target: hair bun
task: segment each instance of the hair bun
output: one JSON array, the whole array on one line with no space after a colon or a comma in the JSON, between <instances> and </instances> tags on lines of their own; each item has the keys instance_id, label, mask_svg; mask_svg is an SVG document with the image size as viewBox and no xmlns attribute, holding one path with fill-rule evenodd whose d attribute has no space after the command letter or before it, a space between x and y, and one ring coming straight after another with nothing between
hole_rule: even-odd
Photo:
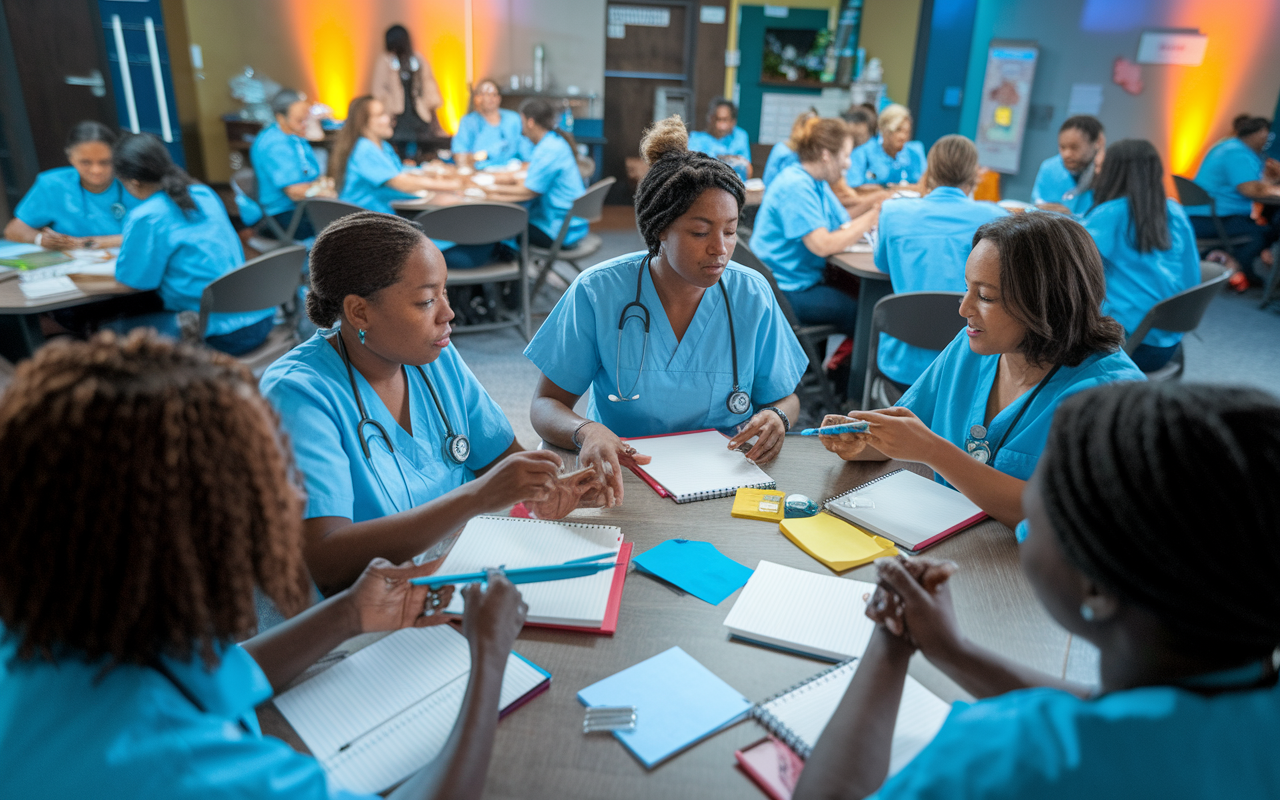
<instances>
[{"instance_id":1,"label":"hair bun","mask_svg":"<svg viewBox=\"0 0 1280 800\"><path fill-rule=\"evenodd\" d=\"M673 115L653 124L645 133L640 144L640 153L646 163L652 165L667 154L679 154L687 152L688 132L679 115Z\"/></svg>"}]
</instances>

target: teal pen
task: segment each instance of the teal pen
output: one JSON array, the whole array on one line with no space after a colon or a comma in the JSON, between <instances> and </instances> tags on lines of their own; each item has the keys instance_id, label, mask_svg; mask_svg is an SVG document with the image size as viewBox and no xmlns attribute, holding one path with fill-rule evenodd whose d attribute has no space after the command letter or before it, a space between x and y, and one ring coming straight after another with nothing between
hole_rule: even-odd
<instances>
[{"instance_id":1,"label":"teal pen","mask_svg":"<svg viewBox=\"0 0 1280 800\"><path fill-rule=\"evenodd\" d=\"M866 432L869 428L869 423L865 421L858 421L856 422L843 424L817 428L811 428L801 431L800 435L805 436L832 435L836 435L844 433L857 433Z\"/></svg>"},{"instance_id":2,"label":"teal pen","mask_svg":"<svg viewBox=\"0 0 1280 800\"><path fill-rule=\"evenodd\" d=\"M603 553L597 555L571 560L560 564L504 570L498 568L507 579L514 584L561 580L591 575L615 567L615 553ZM488 577L487 571L439 576L427 576L410 579L410 583L416 585L425 585L432 589L437 589L447 585L460 585L486 581ZM602 559L610 559L602 563L598 563Z\"/></svg>"}]
</instances>

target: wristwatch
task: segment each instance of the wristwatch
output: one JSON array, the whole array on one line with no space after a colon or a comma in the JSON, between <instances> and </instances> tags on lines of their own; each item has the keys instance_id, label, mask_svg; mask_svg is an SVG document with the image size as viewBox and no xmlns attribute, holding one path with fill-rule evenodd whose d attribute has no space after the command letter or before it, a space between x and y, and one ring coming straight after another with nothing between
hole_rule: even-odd
<instances>
[{"instance_id":1,"label":"wristwatch","mask_svg":"<svg viewBox=\"0 0 1280 800\"><path fill-rule=\"evenodd\" d=\"M773 406L762 409L762 411L773 411L780 417L784 426L784 433L790 431L790 422L788 417L780 408Z\"/></svg>"}]
</instances>

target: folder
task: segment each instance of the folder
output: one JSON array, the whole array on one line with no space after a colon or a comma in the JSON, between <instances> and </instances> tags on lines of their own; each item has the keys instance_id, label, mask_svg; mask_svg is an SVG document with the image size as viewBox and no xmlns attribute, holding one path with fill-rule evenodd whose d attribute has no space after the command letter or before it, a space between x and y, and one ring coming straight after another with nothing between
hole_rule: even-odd
<instances>
[{"instance_id":1,"label":"folder","mask_svg":"<svg viewBox=\"0 0 1280 800\"><path fill-rule=\"evenodd\" d=\"M840 573L871 562L876 559L897 554L897 550L892 541L870 534L832 514L822 512L812 517L784 519L780 524L780 531L805 552L835 572Z\"/></svg>"}]
</instances>

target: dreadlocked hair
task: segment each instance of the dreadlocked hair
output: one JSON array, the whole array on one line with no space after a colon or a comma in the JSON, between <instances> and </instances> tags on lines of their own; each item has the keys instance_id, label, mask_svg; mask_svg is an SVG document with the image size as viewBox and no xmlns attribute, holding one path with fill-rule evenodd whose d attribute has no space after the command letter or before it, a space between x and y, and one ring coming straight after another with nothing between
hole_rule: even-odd
<instances>
[{"instance_id":1,"label":"dreadlocked hair","mask_svg":"<svg viewBox=\"0 0 1280 800\"><path fill-rule=\"evenodd\" d=\"M398 281L405 261L411 252L428 241L420 229L410 222L398 216L368 211L347 215L328 225L317 237L310 255L310 288L306 302L306 311L310 321L323 328L330 328L341 317L344 299L349 295L367 298Z\"/></svg>"},{"instance_id":2,"label":"dreadlocked hair","mask_svg":"<svg viewBox=\"0 0 1280 800\"><path fill-rule=\"evenodd\" d=\"M1055 415L1041 465L1040 490L1048 516L1068 558L1089 577L1158 616L1175 632L1195 642L1210 640L1248 653L1271 649L1280 643L1280 491L1280 401L1258 390L1190 384L1146 382L1108 385L1082 392L1062 402ZM1216 531L1229 531L1246 558L1204 558L1204 540ZM1188 592L1188 586L1212 586L1209 592Z\"/></svg>"},{"instance_id":3,"label":"dreadlocked hair","mask_svg":"<svg viewBox=\"0 0 1280 800\"><path fill-rule=\"evenodd\" d=\"M685 213L702 194L709 189L720 189L735 197L740 214L745 201L745 186L734 169L724 162L700 152L687 150L688 133L679 116L674 115L652 125L645 133L640 144L640 152L650 169L641 182L635 196L637 226L650 254L656 255L660 246L660 237L673 222Z\"/></svg>"},{"instance_id":4,"label":"dreadlocked hair","mask_svg":"<svg viewBox=\"0 0 1280 800\"><path fill-rule=\"evenodd\" d=\"M0 538L0 621L17 643L17 657L106 659L106 665L152 663L160 654L186 660L198 651L209 667L217 662L218 646L251 635L256 625L254 590L256 585L287 615L306 607L309 579L302 556L302 494L274 412L258 393L252 373L234 359L208 349L163 339L149 331L138 331L123 339L107 331L86 342L52 342L20 365L0 405L0 504L6 518Z\"/></svg>"}]
</instances>

